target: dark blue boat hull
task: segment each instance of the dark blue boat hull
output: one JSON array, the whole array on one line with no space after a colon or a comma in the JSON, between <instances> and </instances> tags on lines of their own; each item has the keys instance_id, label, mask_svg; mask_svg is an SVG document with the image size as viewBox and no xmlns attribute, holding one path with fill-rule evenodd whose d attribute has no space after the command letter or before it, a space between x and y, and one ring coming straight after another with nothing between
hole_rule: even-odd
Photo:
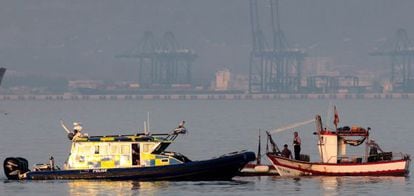
<instances>
[{"instance_id":1,"label":"dark blue boat hull","mask_svg":"<svg viewBox=\"0 0 414 196\"><path fill-rule=\"evenodd\" d=\"M252 152L241 152L222 156L209 160L188 162L182 164L163 166L150 167L130 168L98 169L74 170L39 171L28 172L26 178L29 180L45 180L78 179L97 179L120 180L133 180L146 181L169 180L180 181L178 180L193 181L216 180L230 180L249 162L255 160L255 154Z\"/></svg>"}]
</instances>

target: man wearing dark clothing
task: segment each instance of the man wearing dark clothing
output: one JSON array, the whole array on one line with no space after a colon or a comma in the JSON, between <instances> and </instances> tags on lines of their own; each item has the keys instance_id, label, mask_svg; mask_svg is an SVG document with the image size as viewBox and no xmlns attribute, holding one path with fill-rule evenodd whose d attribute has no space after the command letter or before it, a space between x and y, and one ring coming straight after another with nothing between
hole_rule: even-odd
<instances>
[{"instance_id":1,"label":"man wearing dark clothing","mask_svg":"<svg viewBox=\"0 0 414 196\"><path fill-rule=\"evenodd\" d=\"M299 136L298 137L298 132L294 132L294 138L293 142L294 148L295 160L300 160L301 143L301 140Z\"/></svg>"},{"instance_id":2,"label":"man wearing dark clothing","mask_svg":"<svg viewBox=\"0 0 414 196\"><path fill-rule=\"evenodd\" d=\"M286 143L284 146L284 149L282 150L281 155L286 158L292 158L292 154L290 150L289 151L288 146Z\"/></svg>"}]
</instances>

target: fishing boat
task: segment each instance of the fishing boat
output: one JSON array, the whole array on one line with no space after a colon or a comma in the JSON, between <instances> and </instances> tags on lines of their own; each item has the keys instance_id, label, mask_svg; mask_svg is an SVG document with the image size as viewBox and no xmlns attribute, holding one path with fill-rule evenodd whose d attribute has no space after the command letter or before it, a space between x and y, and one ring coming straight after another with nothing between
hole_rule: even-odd
<instances>
[{"instance_id":1,"label":"fishing boat","mask_svg":"<svg viewBox=\"0 0 414 196\"><path fill-rule=\"evenodd\" d=\"M230 180L249 162L256 159L253 152L240 151L227 154L207 160L197 161L192 161L182 154L175 152L166 151L167 147L181 134L185 134L186 130L182 128L178 128L167 134L154 134L144 133L129 135L94 136L67 134L71 140L71 152L65 164L62 169L55 166L53 157L50 158L49 163L45 164L37 164L30 170L26 159L19 157L9 157L4 160L4 172L8 179L13 180L35 180L90 179L129 180L147 181L164 180L187 180L191 181L208 180Z\"/></svg>"},{"instance_id":2,"label":"fishing boat","mask_svg":"<svg viewBox=\"0 0 414 196\"><path fill-rule=\"evenodd\" d=\"M323 127L321 118L318 114L315 119L316 125L316 132L314 132L317 141L317 145L320 157L320 161L316 162L309 161L309 156L301 155L300 160L295 160L284 157L278 149L270 134L268 134L268 139L273 147L271 152L267 152L267 156L281 176L407 176L409 173L410 155L402 153L386 152L377 152L382 151L379 146L375 141L369 138L371 129L357 126L350 127L346 126L342 127L336 127L339 120L335 107L335 129L331 130L326 127ZM364 152L359 155L351 155L347 154L347 147L359 146L365 144Z\"/></svg>"}]
</instances>

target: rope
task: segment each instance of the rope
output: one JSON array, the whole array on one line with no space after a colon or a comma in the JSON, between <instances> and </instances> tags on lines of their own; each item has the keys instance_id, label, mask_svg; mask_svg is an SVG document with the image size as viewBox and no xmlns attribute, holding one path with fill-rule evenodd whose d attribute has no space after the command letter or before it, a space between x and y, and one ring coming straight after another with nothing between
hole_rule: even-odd
<instances>
[{"instance_id":1,"label":"rope","mask_svg":"<svg viewBox=\"0 0 414 196\"><path fill-rule=\"evenodd\" d=\"M315 122L315 119L313 119L305 121L292 124L279 128L269 131L270 134L272 134L284 131L290 129L291 129L302 126Z\"/></svg>"}]
</instances>

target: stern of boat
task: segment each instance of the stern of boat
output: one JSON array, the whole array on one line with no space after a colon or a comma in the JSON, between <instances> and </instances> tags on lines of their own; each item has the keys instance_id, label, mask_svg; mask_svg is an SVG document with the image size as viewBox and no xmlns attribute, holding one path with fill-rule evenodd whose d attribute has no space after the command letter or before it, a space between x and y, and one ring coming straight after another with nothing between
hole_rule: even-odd
<instances>
[{"instance_id":1,"label":"stern of boat","mask_svg":"<svg viewBox=\"0 0 414 196\"><path fill-rule=\"evenodd\" d=\"M306 169L311 167L311 164L307 162L288 159L279 155L272 153L267 153L267 156L269 160L276 169L280 176L308 176L313 174L309 172L306 172Z\"/></svg>"},{"instance_id":2,"label":"stern of boat","mask_svg":"<svg viewBox=\"0 0 414 196\"><path fill-rule=\"evenodd\" d=\"M9 180L18 180L25 179L26 177L26 173L29 172L28 163L28 162L25 158L19 157L9 157L5 159L3 164L4 172L6 176Z\"/></svg>"}]
</instances>

